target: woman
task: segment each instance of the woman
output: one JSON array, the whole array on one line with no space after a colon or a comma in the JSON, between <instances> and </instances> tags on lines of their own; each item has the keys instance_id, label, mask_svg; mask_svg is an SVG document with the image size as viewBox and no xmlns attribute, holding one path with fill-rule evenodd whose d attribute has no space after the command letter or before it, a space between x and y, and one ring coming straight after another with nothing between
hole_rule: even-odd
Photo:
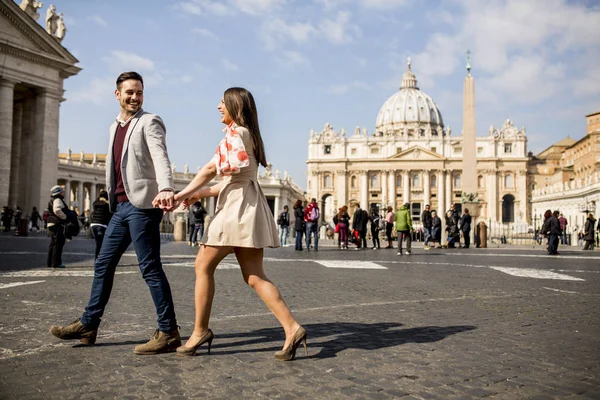
<instances>
[{"instance_id":1,"label":"woman","mask_svg":"<svg viewBox=\"0 0 600 400\"><path fill-rule=\"evenodd\" d=\"M379 237L380 225L380 217L378 212L376 208L372 208L369 218L371 224L370 227L373 243L373 250L380 249L380 241Z\"/></svg>"},{"instance_id":2,"label":"woman","mask_svg":"<svg viewBox=\"0 0 600 400\"><path fill-rule=\"evenodd\" d=\"M339 209L338 216L338 222L339 236L341 245L341 249L348 249L348 232L350 217L347 211L348 209L346 204Z\"/></svg>"},{"instance_id":3,"label":"woman","mask_svg":"<svg viewBox=\"0 0 600 400\"><path fill-rule=\"evenodd\" d=\"M436 248L435 244L438 243L438 246L441 247L441 220L436 211L434 209L431 213L432 219L432 229L430 242L431 240L432 244L431 248Z\"/></svg>"},{"instance_id":4,"label":"woman","mask_svg":"<svg viewBox=\"0 0 600 400\"><path fill-rule=\"evenodd\" d=\"M594 248L594 226L596 221L593 217L593 214L589 213L585 224L584 232L585 246L583 250L593 250Z\"/></svg>"},{"instance_id":5,"label":"woman","mask_svg":"<svg viewBox=\"0 0 600 400\"><path fill-rule=\"evenodd\" d=\"M294 227L296 234L295 251L302 251L303 249L302 245L303 235L305 230L304 215L304 209L302 200L297 200L293 207L295 220L294 221Z\"/></svg>"},{"instance_id":6,"label":"woman","mask_svg":"<svg viewBox=\"0 0 600 400\"><path fill-rule=\"evenodd\" d=\"M275 359L287 361L294 359L297 348L303 341L306 353L306 331L295 320L276 286L268 280L263 269L263 248L280 246L275 220L257 180L258 163L266 167L267 163L259 126L255 102L250 92L242 88L231 88L226 90L218 108L224 128L225 136L217 148L212 160L202 168L186 188L174 197L186 207L201 198L218 195L215 214L209 224L201 241L202 245L195 261L196 282L195 287L195 321L193 333L185 344L177 349L178 355L193 356L199 346L207 342L209 352L214 335L208 326L215 288L214 273L220 261L230 253L234 253L240 265L245 282L253 288L283 326L286 337L283 349L275 354ZM223 180L217 185L205 187L217 175L223 176Z\"/></svg>"},{"instance_id":7,"label":"woman","mask_svg":"<svg viewBox=\"0 0 600 400\"><path fill-rule=\"evenodd\" d=\"M457 243L460 244L460 236L458 226L452 210L449 210L446 214L446 230L448 233L447 244L447 248L455 248Z\"/></svg>"},{"instance_id":8,"label":"woman","mask_svg":"<svg viewBox=\"0 0 600 400\"><path fill-rule=\"evenodd\" d=\"M93 209L90 220L90 228L96 243L95 255L95 259L97 258L100 251L108 224L113 216L110 210L108 199L108 194L105 190L100 191L98 199L93 204Z\"/></svg>"},{"instance_id":9,"label":"woman","mask_svg":"<svg viewBox=\"0 0 600 400\"><path fill-rule=\"evenodd\" d=\"M389 244L385 247L388 248L393 248L393 242L392 233L394 224L395 216L393 212L393 208L390 206L388 206L387 211L386 218L385 216L386 228L386 236L388 243Z\"/></svg>"}]
</instances>

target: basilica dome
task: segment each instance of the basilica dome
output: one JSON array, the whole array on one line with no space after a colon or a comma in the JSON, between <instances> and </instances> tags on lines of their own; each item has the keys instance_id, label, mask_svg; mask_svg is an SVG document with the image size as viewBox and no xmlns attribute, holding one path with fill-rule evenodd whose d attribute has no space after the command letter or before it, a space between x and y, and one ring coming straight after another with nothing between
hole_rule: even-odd
<instances>
[{"instance_id":1,"label":"basilica dome","mask_svg":"<svg viewBox=\"0 0 600 400\"><path fill-rule=\"evenodd\" d=\"M441 114L438 107L430 96L419 90L417 86L417 81L415 76L411 69L411 65L409 60L407 72L404 75L400 89L385 102L379 111L376 122L376 135L382 136L405 135L410 136L443 135L443 122Z\"/></svg>"}]
</instances>

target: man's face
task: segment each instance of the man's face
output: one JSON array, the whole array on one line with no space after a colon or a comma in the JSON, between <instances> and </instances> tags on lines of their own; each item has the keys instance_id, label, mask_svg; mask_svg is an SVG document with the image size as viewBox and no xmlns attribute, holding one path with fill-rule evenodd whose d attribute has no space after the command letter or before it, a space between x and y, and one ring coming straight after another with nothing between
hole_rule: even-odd
<instances>
[{"instance_id":1,"label":"man's face","mask_svg":"<svg viewBox=\"0 0 600 400\"><path fill-rule=\"evenodd\" d=\"M425 209L425 210L429 211L430 210L430 206L426 206Z\"/></svg>"},{"instance_id":2,"label":"man's face","mask_svg":"<svg viewBox=\"0 0 600 400\"><path fill-rule=\"evenodd\" d=\"M120 105L122 111L127 115L133 115L142 108L143 100L143 86L141 82L132 78L121 83L121 87L122 88L115 90L115 95Z\"/></svg>"}]
</instances>

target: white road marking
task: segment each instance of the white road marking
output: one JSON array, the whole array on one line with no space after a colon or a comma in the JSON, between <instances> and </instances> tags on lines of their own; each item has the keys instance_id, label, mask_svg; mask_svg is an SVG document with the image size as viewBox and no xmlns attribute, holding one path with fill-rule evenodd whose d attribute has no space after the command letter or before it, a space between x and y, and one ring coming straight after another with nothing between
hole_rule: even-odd
<instances>
[{"instance_id":1,"label":"white road marking","mask_svg":"<svg viewBox=\"0 0 600 400\"><path fill-rule=\"evenodd\" d=\"M586 270L574 270L556 269L551 269L550 271L564 272L577 273L600 273L600 271Z\"/></svg>"},{"instance_id":2,"label":"white road marking","mask_svg":"<svg viewBox=\"0 0 600 400\"><path fill-rule=\"evenodd\" d=\"M494 266L489 266L489 268L514 276L541 279L565 280L572 281L586 281L580 278L574 277L568 275L560 274L550 271L537 269L523 268L502 267Z\"/></svg>"},{"instance_id":3,"label":"white road marking","mask_svg":"<svg viewBox=\"0 0 600 400\"><path fill-rule=\"evenodd\" d=\"M328 261L322 260L314 260L314 262L322 265L328 268L339 268L362 269L387 269L387 267L382 266L378 264L372 262L360 261L326 260Z\"/></svg>"},{"instance_id":4,"label":"white road marking","mask_svg":"<svg viewBox=\"0 0 600 400\"><path fill-rule=\"evenodd\" d=\"M0 284L0 289L3 289L15 287L40 283L46 282L42 280L40 281L36 281L20 282L16 282L5 284Z\"/></svg>"},{"instance_id":5,"label":"white road marking","mask_svg":"<svg viewBox=\"0 0 600 400\"><path fill-rule=\"evenodd\" d=\"M184 262L180 263L163 263L163 267L181 267L194 268L194 262ZM238 264L228 263L223 263L223 262L218 265L217 269L219 270L224 269L237 269L239 270L240 268Z\"/></svg>"},{"instance_id":6,"label":"white road marking","mask_svg":"<svg viewBox=\"0 0 600 400\"><path fill-rule=\"evenodd\" d=\"M463 256L490 257L515 257L538 258L570 259L595 260L600 260L600 257L588 256L576 256L571 254L567 255L561 255L533 254L515 254L493 253L470 253L462 252L458 251L453 253L442 253L443 255L464 257Z\"/></svg>"},{"instance_id":7,"label":"white road marking","mask_svg":"<svg viewBox=\"0 0 600 400\"><path fill-rule=\"evenodd\" d=\"M575 294L578 292L572 291L562 290L553 288L543 287L545 289L557 292L573 294Z\"/></svg>"},{"instance_id":8,"label":"white road marking","mask_svg":"<svg viewBox=\"0 0 600 400\"><path fill-rule=\"evenodd\" d=\"M27 271L19 271L0 273L0 277L4 278L25 277L93 277L94 275L94 270L80 270L76 271L62 270L29 270ZM140 272L138 271L117 271L116 273L117 275L124 274L135 274Z\"/></svg>"}]
</instances>

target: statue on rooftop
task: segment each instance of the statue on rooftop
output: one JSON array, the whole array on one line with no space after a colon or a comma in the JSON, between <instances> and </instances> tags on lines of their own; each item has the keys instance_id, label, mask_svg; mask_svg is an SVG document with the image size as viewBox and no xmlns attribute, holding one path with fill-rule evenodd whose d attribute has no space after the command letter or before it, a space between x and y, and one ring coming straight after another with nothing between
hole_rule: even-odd
<instances>
[{"instance_id":1,"label":"statue on rooftop","mask_svg":"<svg viewBox=\"0 0 600 400\"><path fill-rule=\"evenodd\" d=\"M55 35L59 42L62 42L66 34L66 27L64 23L63 15L61 12L58 16L56 33Z\"/></svg>"},{"instance_id":2,"label":"statue on rooftop","mask_svg":"<svg viewBox=\"0 0 600 400\"><path fill-rule=\"evenodd\" d=\"M55 6L51 4L48 9L46 13L46 30L48 34L53 35L54 35L57 29L57 19L59 18L56 14L56 10Z\"/></svg>"},{"instance_id":3,"label":"statue on rooftop","mask_svg":"<svg viewBox=\"0 0 600 400\"><path fill-rule=\"evenodd\" d=\"M37 9L43 7L43 3L40 2L35 0L22 0L20 6L21 9L26 13L33 19L36 21L38 20L40 16L37 12Z\"/></svg>"}]
</instances>

